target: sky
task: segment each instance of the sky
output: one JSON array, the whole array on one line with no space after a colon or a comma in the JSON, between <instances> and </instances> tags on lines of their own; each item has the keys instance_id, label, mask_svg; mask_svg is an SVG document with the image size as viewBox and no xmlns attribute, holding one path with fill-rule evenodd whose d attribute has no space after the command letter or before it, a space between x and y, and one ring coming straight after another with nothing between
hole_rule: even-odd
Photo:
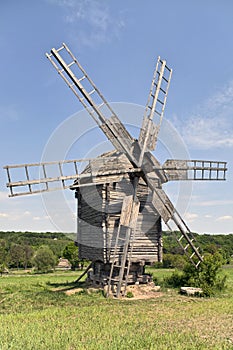
<instances>
[{"instance_id":1,"label":"sky","mask_svg":"<svg viewBox=\"0 0 233 350\"><path fill-rule=\"evenodd\" d=\"M179 0L175 1L103 0L0 0L0 44L1 48L0 111L1 132L0 185L0 231L55 231L74 232L76 228L76 203L72 192L68 190L39 195L32 195L15 198L8 198L7 180L3 165L39 162L43 160L59 160L61 155L68 159L94 156L112 148L105 137L88 115L82 111L82 106L55 71L45 55L52 47L59 48L64 41L76 56L105 97L119 113L120 118L137 137L149 91L156 59L160 55L173 70L164 118L155 155L162 163L169 157L185 157L190 159L219 160L228 162L227 181L200 181L184 183L169 183L164 185L164 189L177 207L192 231L203 233L233 233L233 48L232 44L233 22L233 2L229 0Z\"/></svg>"}]
</instances>

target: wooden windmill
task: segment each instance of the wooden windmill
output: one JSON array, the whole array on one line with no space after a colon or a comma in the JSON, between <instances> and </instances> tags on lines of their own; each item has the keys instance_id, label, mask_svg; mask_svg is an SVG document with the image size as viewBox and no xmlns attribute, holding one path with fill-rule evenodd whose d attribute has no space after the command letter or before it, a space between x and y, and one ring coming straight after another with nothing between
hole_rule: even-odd
<instances>
[{"instance_id":1,"label":"wooden windmill","mask_svg":"<svg viewBox=\"0 0 233 350\"><path fill-rule=\"evenodd\" d=\"M92 261L92 270L89 274L89 279L96 283L108 286L108 294L113 288L117 297L125 292L128 283L146 283L151 278L144 273L144 265L162 260L162 239L161 218L171 231L171 223L175 224L177 230L173 232L177 241L191 262L197 267L204 260L190 230L171 202L162 188L163 184L171 180L225 180L226 170L226 162L191 160L167 160L162 166L151 152L155 149L158 135L164 112L172 71L167 65L165 60L158 58L151 86L138 141L131 136L108 103L67 46L65 43L58 49L52 49L50 54L46 54L52 64L87 111L114 146L115 150L94 159L89 159L86 168L80 174L78 167L81 160L63 160L52 162L6 166L10 196L16 196L54 190L51 184L55 182L60 184L59 188L69 188L75 191L75 195L78 201L78 220L77 241L80 259L85 258ZM14 181L11 173L20 168L24 170L24 178L19 181ZM52 165L57 167L57 177L48 176L48 168ZM68 175L64 174L63 168L69 163L73 164L73 172ZM41 176L36 179L31 177L32 169L36 168L40 171ZM74 180L72 184L68 184L69 180Z\"/></svg>"}]
</instances>

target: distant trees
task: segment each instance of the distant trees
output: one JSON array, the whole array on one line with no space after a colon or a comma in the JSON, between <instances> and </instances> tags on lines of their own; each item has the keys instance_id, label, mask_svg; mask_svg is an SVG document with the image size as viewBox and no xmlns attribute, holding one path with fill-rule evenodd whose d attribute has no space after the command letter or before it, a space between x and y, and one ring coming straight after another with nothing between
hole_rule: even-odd
<instances>
[{"instance_id":1,"label":"distant trees","mask_svg":"<svg viewBox=\"0 0 233 350\"><path fill-rule=\"evenodd\" d=\"M10 246L9 255L9 265L12 265L17 267L18 268L23 265L25 258L25 256L24 247L18 244L13 244Z\"/></svg>"},{"instance_id":2,"label":"distant trees","mask_svg":"<svg viewBox=\"0 0 233 350\"><path fill-rule=\"evenodd\" d=\"M37 251L41 246L48 246L58 260L62 256L62 252L65 246L72 241L63 233L56 233L44 232L40 233L34 232L4 232L0 231L0 265L11 268L22 268L26 269L32 267L32 258ZM5 268L2 268L3 272Z\"/></svg>"},{"instance_id":3,"label":"distant trees","mask_svg":"<svg viewBox=\"0 0 233 350\"><path fill-rule=\"evenodd\" d=\"M7 264L8 258L8 245L6 240L4 239L0 239L0 264Z\"/></svg>"},{"instance_id":4,"label":"distant trees","mask_svg":"<svg viewBox=\"0 0 233 350\"><path fill-rule=\"evenodd\" d=\"M69 260L69 261L71 265L72 270L75 270L78 266L79 268L80 261L78 257L78 248L79 247L75 246L74 242L69 242L65 248L64 247L63 253L63 257Z\"/></svg>"},{"instance_id":5,"label":"distant trees","mask_svg":"<svg viewBox=\"0 0 233 350\"><path fill-rule=\"evenodd\" d=\"M42 246L37 250L32 259L32 264L38 271L43 272L47 272L55 268L55 267L57 263L57 259L53 252L48 246L44 245L45 246Z\"/></svg>"},{"instance_id":6,"label":"distant trees","mask_svg":"<svg viewBox=\"0 0 233 350\"><path fill-rule=\"evenodd\" d=\"M224 260L225 264L229 264L233 259L233 234L226 235L222 234L216 235L205 234L199 235L196 233L192 233L197 241L197 245L203 250L204 255L211 254L220 253ZM163 232L163 249L164 255L163 264L160 263L158 267L169 267L173 268L183 269L184 265L187 260L184 255L184 253L177 243L172 233L168 232Z\"/></svg>"},{"instance_id":7,"label":"distant trees","mask_svg":"<svg viewBox=\"0 0 233 350\"><path fill-rule=\"evenodd\" d=\"M164 254L163 259L162 267L167 268L176 268L182 270L186 264L187 263L187 259L185 255L179 254Z\"/></svg>"},{"instance_id":8,"label":"distant trees","mask_svg":"<svg viewBox=\"0 0 233 350\"><path fill-rule=\"evenodd\" d=\"M83 265L83 261L80 261L78 257L78 249L73 242L74 234L69 234L69 236L62 233L41 232L4 232L0 231L0 265L5 267L1 269L4 271L5 268L32 268L32 258L40 248L42 246L48 246L57 260L61 257L67 258L70 262L73 269ZM220 253L224 259L225 263L229 263L232 261L233 253L233 234L225 235L200 235L193 233L199 244L205 254L211 254ZM167 232L163 232L163 252L164 254L162 263L157 263L155 267L174 268L182 270L187 261L187 259L171 233Z\"/></svg>"}]
</instances>

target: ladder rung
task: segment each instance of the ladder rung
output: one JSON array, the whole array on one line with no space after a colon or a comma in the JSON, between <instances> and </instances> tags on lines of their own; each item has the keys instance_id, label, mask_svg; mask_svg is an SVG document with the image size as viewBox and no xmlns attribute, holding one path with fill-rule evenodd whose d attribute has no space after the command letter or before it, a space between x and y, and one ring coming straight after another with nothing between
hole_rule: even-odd
<instances>
[{"instance_id":1,"label":"ladder rung","mask_svg":"<svg viewBox=\"0 0 233 350\"><path fill-rule=\"evenodd\" d=\"M63 48L64 50L64 46L62 45L59 49L55 50L58 52L62 50Z\"/></svg>"},{"instance_id":2,"label":"ladder rung","mask_svg":"<svg viewBox=\"0 0 233 350\"><path fill-rule=\"evenodd\" d=\"M192 259L195 254L195 252L193 252L189 258Z\"/></svg>"},{"instance_id":3,"label":"ladder rung","mask_svg":"<svg viewBox=\"0 0 233 350\"><path fill-rule=\"evenodd\" d=\"M171 70L166 64L165 67L170 73L171 71Z\"/></svg>"},{"instance_id":4,"label":"ladder rung","mask_svg":"<svg viewBox=\"0 0 233 350\"><path fill-rule=\"evenodd\" d=\"M114 267L120 268L124 268L123 267L122 265L117 265L119 264L115 265L114 263ZM127 266L125 266L124 269L127 269Z\"/></svg>"},{"instance_id":5,"label":"ladder rung","mask_svg":"<svg viewBox=\"0 0 233 350\"><path fill-rule=\"evenodd\" d=\"M161 113L156 110L155 109L155 113L160 116L161 116L162 113Z\"/></svg>"},{"instance_id":6,"label":"ladder rung","mask_svg":"<svg viewBox=\"0 0 233 350\"><path fill-rule=\"evenodd\" d=\"M109 281L119 282L119 278L112 278L108 280L111 280Z\"/></svg>"},{"instance_id":7,"label":"ladder rung","mask_svg":"<svg viewBox=\"0 0 233 350\"><path fill-rule=\"evenodd\" d=\"M189 242L184 248L185 251L190 245Z\"/></svg>"},{"instance_id":8,"label":"ladder rung","mask_svg":"<svg viewBox=\"0 0 233 350\"><path fill-rule=\"evenodd\" d=\"M165 95L167 93L164 89L160 87L160 89Z\"/></svg>"},{"instance_id":9,"label":"ladder rung","mask_svg":"<svg viewBox=\"0 0 233 350\"><path fill-rule=\"evenodd\" d=\"M89 94L90 95L91 95L97 90L94 89L90 91Z\"/></svg>"},{"instance_id":10,"label":"ladder rung","mask_svg":"<svg viewBox=\"0 0 233 350\"><path fill-rule=\"evenodd\" d=\"M162 78L163 79L168 83L169 82L163 75Z\"/></svg>"},{"instance_id":11,"label":"ladder rung","mask_svg":"<svg viewBox=\"0 0 233 350\"><path fill-rule=\"evenodd\" d=\"M198 267L201 262L201 260L199 260L195 266L196 266L196 269ZM202 258L203 258L203 257L202 256Z\"/></svg>"},{"instance_id":12,"label":"ladder rung","mask_svg":"<svg viewBox=\"0 0 233 350\"><path fill-rule=\"evenodd\" d=\"M66 66L68 67L72 66L75 62L76 61L73 61Z\"/></svg>"},{"instance_id":13,"label":"ladder rung","mask_svg":"<svg viewBox=\"0 0 233 350\"><path fill-rule=\"evenodd\" d=\"M184 235L180 235L182 236L178 239L179 243L184 237Z\"/></svg>"},{"instance_id":14,"label":"ladder rung","mask_svg":"<svg viewBox=\"0 0 233 350\"><path fill-rule=\"evenodd\" d=\"M87 77L85 75L79 79L78 80L79 82L85 79Z\"/></svg>"},{"instance_id":15,"label":"ladder rung","mask_svg":"<svg viewBox=\"0 0 233 350\"><path fill-rule=\"evenodd\" d=\"M118 236L118 240L125 241L125 238L119 237Z\"/></svg>"},{"instance_id":16,"label":"ladder rung","mask_svg":"<svg viewBox=\"0 0 233 350\"><path fill-rule=\"evenodd\" d=\"M167 93L164 89L160 87L160 89L164 94L168 94ZM153 83L155 84L153 85L157 87L158 84L157 83Z\"/></svg>"},{"instance_id":17,"label":"ladder rung","mask_svg":"<svg viewBox=\"0 0 233 350\"><path fill-rule=\"evenodd\" d=\"M105 105L105 102L102 103L97 107L100 108L104 105Z\"/></svg>"},{"instance_id":18,"label":"ladder rung","mask_svg":"<svg viewBox=\"0 0 233 350\"><path fill-rule=\"evenodd\" d=\"M163 102L159 99L156 100L161 104L164 105L164 102Z\"/></svg>"}]
</instances>

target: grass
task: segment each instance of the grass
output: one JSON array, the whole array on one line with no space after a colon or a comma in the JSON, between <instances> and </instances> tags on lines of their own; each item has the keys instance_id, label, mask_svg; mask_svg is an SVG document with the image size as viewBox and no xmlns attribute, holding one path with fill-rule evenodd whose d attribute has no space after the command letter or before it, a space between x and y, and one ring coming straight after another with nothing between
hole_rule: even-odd
<instances>
[{"instance_id":1,"label":"grass","mask_svg":"<svg viewBox=\"0 0 233 350\"><path fill-rule=\"evenodd\" d=\"M233 349L233 334L232 330L233 320L232 308L233 302L233 267L223 270L228 276L228 288L224 294L209 299L180 296L176 291L172 290L164 292L163 296L155 299L141 300L126 299L122 300L105 299L101 293L80 293L68 296L60 291L74 286L73 282L77 277L77 272L67 272L44 275L12 275L0 277L0 350L22 349L29 350L75 350L126 349L148 350L152 349L165 350ZM163 277L169 275L172 271L166 270L157 270L150 268L149 270L161 281Z\"/></svg>"}]
</instances>

